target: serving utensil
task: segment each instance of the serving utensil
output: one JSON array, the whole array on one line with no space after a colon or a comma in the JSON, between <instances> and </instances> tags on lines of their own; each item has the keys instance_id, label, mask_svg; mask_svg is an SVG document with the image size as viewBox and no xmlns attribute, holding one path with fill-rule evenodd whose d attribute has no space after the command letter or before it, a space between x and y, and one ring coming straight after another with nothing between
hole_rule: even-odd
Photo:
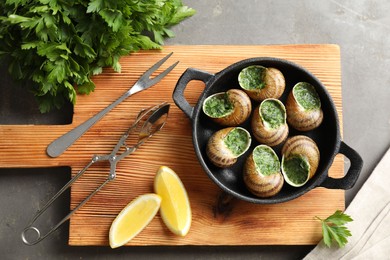
<instances>
[{"instance_id":1,"label":"serving utensil","mask_svg":"<svg viewBox=\"0 0 390 260\"><path fill-rule=\"evenodd\" d=\"M165 70L158 75L153 78L150 76L174 53L172 52L166 56L155 64L145 72L133 86L114 102L86 121L63 135L49 144L46 151L50 157L58 157L65 151L91 127L110 111L119 104L130 96L136 93L149 88L157 83L169 73L178 63L178 61L173 64Z\"/></svg>"},{"instance_id":2,"label":"serving utensil","mask_svg":"<svg viewBox=\"0 0 390 260\"><path fill-rule=\"evenodd\" d=\"M170 105L165 102L162 104L146 109L140 111L135 121L126 132L122 135L111 153L106 155L94 155L89 163L81 170L62 188L48 201L42 209L38 210L36 214L21 234L22 240L26 245L34 245L41 241L57 229L65 222L80 208L86 203L100 190L109 182L115 179L116 175L116 166L118 162L128 155L132 153L141 145L156 133L162 129L166 122ZM51 205L56 199L86 172L89 167L96 163L104 162L108 161L110 165L110 171L106 180L92 192L77 206L45 234L42 236L40 231L37 227L33 226L35 222ZM138 133L138 139L134 145L130 146L127 143L132 133ZM29 233L36 233L35 239L31 239L32 234L26 234Z\"/></svg>"}]
</instances>

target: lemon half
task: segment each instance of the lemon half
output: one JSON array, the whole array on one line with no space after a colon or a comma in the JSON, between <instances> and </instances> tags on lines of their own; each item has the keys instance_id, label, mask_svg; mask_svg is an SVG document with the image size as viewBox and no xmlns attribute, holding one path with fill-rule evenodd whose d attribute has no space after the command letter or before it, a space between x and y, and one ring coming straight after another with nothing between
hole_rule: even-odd
<instances>
[{"instance_id":1,"label":"lemon half","mask_svg":"<svg viewBox=\"0 0 390 260\"><path fill-rule=\"evenodd\" d=\"M146 194L139 196L129 203L118 215L113 222L110 229L109 234L109 241L111 248L116 248L121 246L127 243L144 229L151 221L154 217L158 211L161 204L161 198L159 195L150 193L152 194Z\"/></svg>"},{"instance_id":2,"label":"lemon half","mask_svg":"<svg viewBox=\"0 0 390 260\"><path fill-rule=\"evenodd\" d=\"M166 166L161 166L156 174L154 182L154 187L155 193L159 195L162 199L160 209L160 214L164 222L170 231L177 235L184 236L187 234L190 228L192 219L192 215L188 196L185 188L179 177L173 170Z\"/></svg>"}]
</instances>

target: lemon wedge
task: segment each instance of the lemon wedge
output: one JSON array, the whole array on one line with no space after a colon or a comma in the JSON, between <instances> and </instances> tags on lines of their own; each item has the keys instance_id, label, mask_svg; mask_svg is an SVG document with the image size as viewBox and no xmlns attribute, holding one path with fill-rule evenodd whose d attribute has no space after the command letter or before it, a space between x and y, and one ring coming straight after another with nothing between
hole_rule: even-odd
<instances>
[{"instance_id":1,"label":"lemon wedge","mask_svg":"<svg viewBox=\"0 0 390 260\"><path fill-rule=\"evenodd\" d=\"M166 166L161 166L156 174L154 182L154 190L161 198L160 214L164 223L165 223L169 230L175 234L181 236L185 236L188 232L191 226L192 216L190 205L187 193L183 184L177 174L170 168Z\"/></svg>"},{"instance_id":2,"label":"lemon wedge","mask_svg":"<svg viewBox=\"0 0 390 260\"><path fill-rule=\"evenodd\" d=\"M118 215L113 222L110 229L109 234L109 241L111 248L116 248L121 246L127 243L144 229L151 221L159 210L161 203L161 198L159 195L150 193L139 196L130 202Z\"/></svg>"}]
</instances>

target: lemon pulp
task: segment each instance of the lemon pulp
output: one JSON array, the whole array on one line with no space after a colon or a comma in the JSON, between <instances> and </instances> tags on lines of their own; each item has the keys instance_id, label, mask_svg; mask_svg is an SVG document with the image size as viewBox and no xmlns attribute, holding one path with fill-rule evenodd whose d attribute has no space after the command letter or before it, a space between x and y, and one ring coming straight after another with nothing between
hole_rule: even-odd
<instances>
[{"instance_id":1,"label":"lemon pulp","mask_svg":"<svg viewBox=\"0 0 390 260\"><path fill-rule=\"evenodd\" d=\"M177 235L184 236L188 233L191 225L192 215L189 201L187 193L183 184L180 179L177 175L173 170L166 166L161 166L158 171L155 178L154 185L155 193L157 193L161 198L160 214L164 222L170 231Z\"/></svg>"},{"instance_id":2,"label":"lemon pulp","mask_svg":"<svg viewBox=\"0 0 390 260\"><path fill-rule=\"evenodd\" d=\"M155 194L145 194L138 197L129 203L118 215L113 222L110 229L109 238L111 248L116 248L125 244L128 242L138 234L147 226L157 213L159 208L161 204L161 199L159 195Z\"/></svg>"}]
</instances>

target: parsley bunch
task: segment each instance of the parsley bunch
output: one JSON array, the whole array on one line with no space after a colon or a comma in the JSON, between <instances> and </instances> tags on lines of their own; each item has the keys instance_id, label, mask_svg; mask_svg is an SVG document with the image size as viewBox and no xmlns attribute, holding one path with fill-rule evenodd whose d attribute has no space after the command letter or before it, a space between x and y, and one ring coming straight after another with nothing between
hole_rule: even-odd
<instances>
[{"instance_id":1,"label":"parsley bunch","mask_svg":"<svg viewBox=\"0 0 390 260\"><path fill-rule=\"evenodd\" d=\"M37 100L41 112L46 112L53 108L59 108L66 102L76 103L76 93L87 94L94 90L95 86L91 80L91 76L101 73L103 67L110 67L119 72L121 68L119 61L120 57L141 49L160 49L164 38L175 36L169 27L194 14L194 10L183 5L181 0L31 0L8 0L0 2L0 58L4 58L9 65L9 72L17 79L32 81L31 89ZM146 33L153 34L149 38Z\"/></svg>"}]
</instances>

